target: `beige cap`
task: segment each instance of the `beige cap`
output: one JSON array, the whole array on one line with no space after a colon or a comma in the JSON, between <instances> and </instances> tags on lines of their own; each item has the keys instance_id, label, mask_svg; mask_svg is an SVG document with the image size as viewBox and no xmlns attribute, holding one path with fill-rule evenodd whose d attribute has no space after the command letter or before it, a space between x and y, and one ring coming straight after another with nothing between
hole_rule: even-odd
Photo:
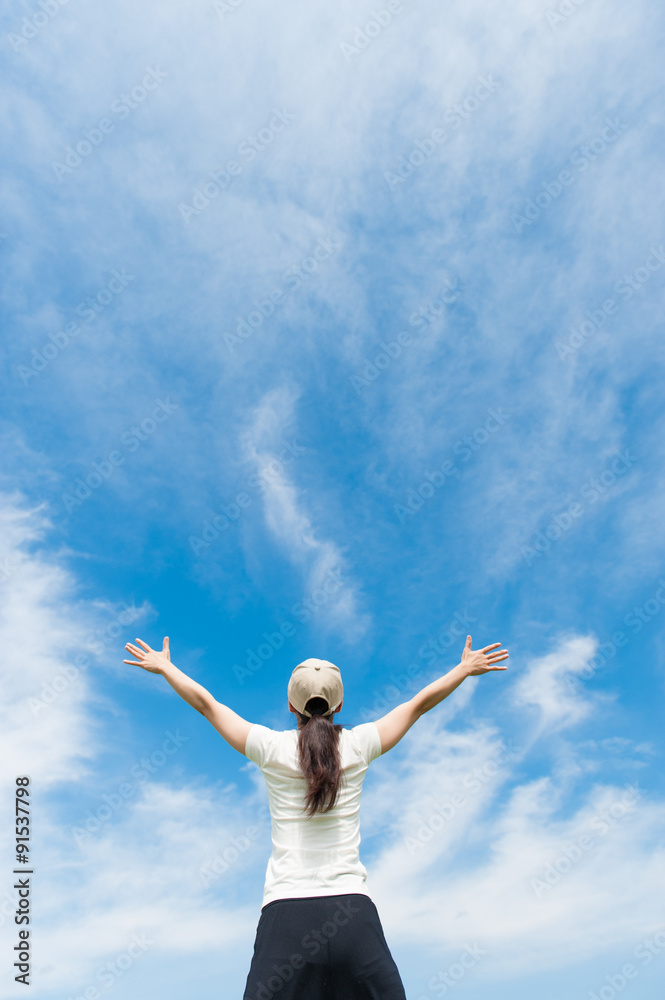
<instances>
[{"instance_id":1,"label":"beige cap","mask_svg":"<svg viewBox=\"0 0 665 1000\"><path fill-rule=\"evenodd\" d=\"M305 706L310 699L316 697L322 698L327 701L329 708L323 715L330 715L339 705L343 697L343 685L339 668L331 662L315 658L309 658L302 662L293 670L288 687L288 699L298 712L306 717L311 717L311 712L305 710Z\"/></svg>"}]
</instances>

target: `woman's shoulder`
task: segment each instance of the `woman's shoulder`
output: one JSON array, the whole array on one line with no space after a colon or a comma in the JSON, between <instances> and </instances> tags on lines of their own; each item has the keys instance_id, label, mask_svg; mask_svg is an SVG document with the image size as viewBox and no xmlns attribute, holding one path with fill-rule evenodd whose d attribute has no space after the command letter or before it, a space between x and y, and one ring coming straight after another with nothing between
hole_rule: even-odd
<instances>
[{"instance_id":1,"label":"woman's shoulder","mask_svg":"<svg viewBox=\"0 0 665 1000\"><path fill-rule=\"evenodd\" d=\"M381 742L378 730L374 722L366 722L342 730L346 747L353 750L356 757L366 766L381 754Z\"/></svg>"},{"instance_id":2,"label":"woman's shoulder","mask_svg":"<svg viewBox=\"0 0 665 1000\"><path fill-rule=\"evenodd\" d=\"M283 747L295 745L297 734L295 730L276 730L262 724L256 723L250 727L247 738L245 752L246 756L260 767L262 767L271 760L280 756Z\"/></svg>"}]
</instances>

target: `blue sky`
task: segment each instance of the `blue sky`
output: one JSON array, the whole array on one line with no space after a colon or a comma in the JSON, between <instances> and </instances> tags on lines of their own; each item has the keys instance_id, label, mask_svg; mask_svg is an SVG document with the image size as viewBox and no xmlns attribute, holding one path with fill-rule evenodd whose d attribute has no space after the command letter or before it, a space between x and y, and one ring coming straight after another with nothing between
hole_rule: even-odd
<instances>
[{"instance_id":1,"label":"blue sky","mask_svg":"<svg viewBox=\"0 0 665 1000\"><path fill-rule=\"evenodd\" d=\"M410 1000L449 995L516 999L609 996L626 964L634 966L624 995L656 1000L665 969L662 719L664 673L663 368L662 12L655 3L469 4L270 4L263 0L144 4L12 2L3 15L3 378L0 578L3 690L0 744L6 816L17 774L31 774L34 806L34 995L42 998L175 996L241 996L250 962L270 842L263 777L160 679L123 663L125 641L170 642L173 662L250 721L290 729L285 690L293 665L311 655L338 662L345 683L344 725L375 718L457 664L467 631L479 647L499 640L510 652L507 671L469 679L368 771L363 804L361 857ZM10 828L4 823L0 938L5 958L15 944ZM4 995L21 995L3 961ZM459 978L461 954L476 956Z\"/></svg>"}]
</instances>

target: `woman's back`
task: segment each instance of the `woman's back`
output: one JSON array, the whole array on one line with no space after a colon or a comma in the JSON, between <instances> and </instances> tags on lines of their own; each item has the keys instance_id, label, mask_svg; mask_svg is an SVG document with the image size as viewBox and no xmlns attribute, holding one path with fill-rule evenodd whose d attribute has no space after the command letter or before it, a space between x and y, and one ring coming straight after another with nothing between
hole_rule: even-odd
<instances>
[{"instance_id":1,"label":"woman's back","mask_svg":"<svg viewBox=\"0 0 665 1000\"><path fill-rule=\"evenodd\" d=\"M260 767L266 783L272 823L272 852L268 863L264 888L263 907L274 899L357 892L370 895L366 885L367 873L359 858L359 815L363 782L369 764L381 754L381 740L375 723L365 723L349 729L342 729L338 735L342 772L336 803L330 811L306 815L304 808L307 785L298 758L298 730L276 731L255 723L248 732L245 755Z\"/></svg>"}]
</instances>

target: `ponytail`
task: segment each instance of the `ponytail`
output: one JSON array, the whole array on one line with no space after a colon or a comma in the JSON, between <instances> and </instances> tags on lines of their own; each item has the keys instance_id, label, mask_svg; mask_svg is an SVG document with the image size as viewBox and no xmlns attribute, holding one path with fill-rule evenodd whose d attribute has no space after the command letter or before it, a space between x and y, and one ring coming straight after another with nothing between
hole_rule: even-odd
<instances>
[{"instance_id":1,"label":"ponytail","mask_svg":"<svg viewBox=\"0 0 665 1000\"><path fill-rule=\"evenodd\" d=\"M298 753L301 767L307 783L307 791L305 797L305 810L308 816L312 816L317 812L329 812L336 803L339 786L343 776L339 746L339 735L343 728L342 724L333 724L331 716L320 714L328 708L327 702L321 698L311 698L304 707L312 713L311 718L297 713L303 724L298 733Z\"/></svg>"}]
</instances>

